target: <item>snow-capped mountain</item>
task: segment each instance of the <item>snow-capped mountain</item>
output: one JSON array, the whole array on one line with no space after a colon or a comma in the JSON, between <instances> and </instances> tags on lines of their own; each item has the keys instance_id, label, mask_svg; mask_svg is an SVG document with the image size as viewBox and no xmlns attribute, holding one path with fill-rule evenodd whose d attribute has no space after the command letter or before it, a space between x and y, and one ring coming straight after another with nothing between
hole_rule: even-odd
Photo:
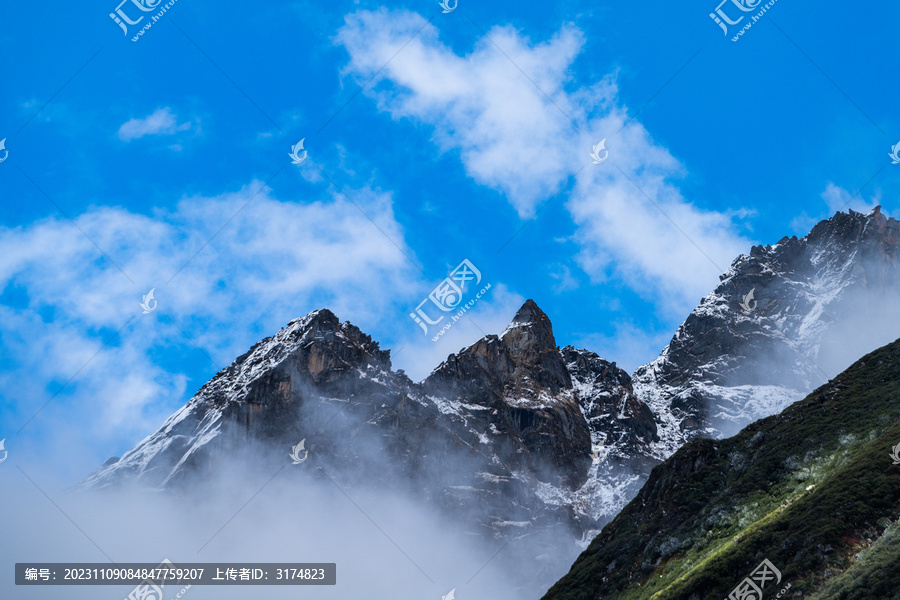
<instances>
[{"instance_id":1,"label":"snow-capped mountain","mask_svg":"<svg viewBox=\"0 0 900 600\"><path fill-rule=\"evenodd\" d=\"M634 396L629 375L591 352L557 347L548 317L529 299L501 336L490 335L446 359L424 382L416 383L392 369L389 354L353 325L342 322L328 310L315 311L260 342L201 388L191 401L121 459L110 461L84 483L95 488L127 481L154 488L173 488L194 483L197 475L228 467L233 453L267 451L281 460L290 446L305 438L311 464L354 481L365 479L379 484L417 482L416 488L445 508L479 506L484 516L474 524L498 533L508 527L525 528L559 523L580 531L594 530L607 515L604 502L616 496L615 506L629 498L596 475L610 464L642 473L654 460L646 450L657 438L654 418L648 407ZM633 485L636 476L632 473L624 483Z\"/></svg>"},{"instance_id":2,"label":"snow-capped mountain","mask_svg":"<svg viewBox=\"0 0 900 600\"><path fill-rule=\"evenodd\" d=\"M851 210L816 225L807 237L783 237L777 244L752 247L750 254L737 257L718 285L687 318L658 358L634 373L635 391L660 420L660 442L654 445L654 455L663 459L688 440L699 436L716 438L731 434L754 420L775 414L851 364L856 358L900 336L900 267L900 222L882 215L879 206L866 215Z\"/></svg>"},{"instance_id":3,"label":"snow-capped mountain","mask_svg":"<svg viewBox=\"0 0 900 600\"><path fill-rule=\"evenodd\" d=\"M557 346L549 319L532 300L525 302L502 335L490 335L450 356L420 383L391 367L390 353L357 328L324 309L295 320L274 335L259 342L201 388L189 403L123 457L107 462L83 484L97 489L125 482L160 489L181 489L228 468L236 455L253 456L256 466L274 469L289 463L288 450L304 439L309 468L350 486L370 483L404 490L463 520L465 529L505 538L567 529L586 544L641 488L652 468L693 437L720 437L799 399L861 355L900 336L900 304L893 302L900 282L900 223L874 210L866 215L850 211L821 222L805 238L786 238L737 258L716 287L685 320L658 359L630 374L590 351Z\"/></svg>"}]
</instances>

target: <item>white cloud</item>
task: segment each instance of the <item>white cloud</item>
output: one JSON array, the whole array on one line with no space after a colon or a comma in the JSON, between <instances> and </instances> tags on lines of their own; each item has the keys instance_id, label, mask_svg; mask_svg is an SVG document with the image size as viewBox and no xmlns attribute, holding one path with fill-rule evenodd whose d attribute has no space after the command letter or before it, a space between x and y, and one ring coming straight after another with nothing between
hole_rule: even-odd
<instances>
[{"instance_id":1,"label":"white cloud","mask_svg":"<svg viewBox=\"0 0 900 600\"><path fill-rule=\"evenodd\" d=\"M870 199L866 200L860 195L855 196L846 189L829 181L821 196L827 207L827 212L823 212L815 216L811 216L805 211L792 220L790 225L792 230L799 235L806 235L819 221L829 218L839 211L846 211L850 209L863 213L868 213L877 206L881 204L881 195L880 191L874 193ZM893 216L889 211L882 210L884 215Z\"/></svg>"},{"instance_id":2,"label":"white cloud","mask_svg":"<svg viewBox=\"0 0 900 600\"><path fill-rule=\"evenodd\" d=\"M379 227L341 195L303 204L276 200L266 190L254 196L263 184L254 182L239 191L214 197L184 197L173 211L149 217L119 208L92 208L74 218L78 226L123 269L127 277L101 255L94 244L65 219L53 217L16 229L0 228L0 291L12 293L16 300L0 307L0 356L8 366L0 376L1 394L18 421L26 419L73 375L78 375L31 426L43 432L82 423L84 438L131 443L154 428L185 399L185 380L178 357L198 354L179 328L210 354L217 367L224 367L258 340L311 310L326 307L363 328L392 314L399 321L421 286L421 273L410 263L402 229L394 218L391 195L369 189L350 191L353 199ZM159 307L144 316L138 302L153 287Z\"/></svg>"},{"instance_id":3,"label":"white cloud","mask_svg":"<svg viewBox=\"0 0 900 600\"><path fill-rule=\"evenodd\" d=\"M657 151L646 138L612 149L625 175L613 165L582 171L567 206L579 228L575 236L581 246L578 262L595 282L602 281L612 272L645 297L656 299L661 311L679 319L683 318L718 281L719 274L726 270L733 259L749 248L751 242L736 234L730 215L700 209L684 199L677 188L666 181L667 172L645 154ZM642 127L634 126L623 130L621 139L644 134Z\"/></svg>"},{"instance_id":4,"label":"white cloud","mask_svg":"<svg viewBox=\"0 0 900 600\"><path fill-rule=\"evenodd\" d=\"M829 182L821 195L831 213L842 210L846 211L848 207L860 212L867 213L881 203L881 195L877 192L868 202L859 196L854 197L848 190Z\"/></svg>"},{"instance_id":5,"label":"white cloud","mask_svg":"<svg viewBox=\"0 0 900 600\"><path fill-rule=\"evenodd\" d=\"M391 61L382 73L396 86L390 90L374 92L380 106L395 118L413 117L435 125L435 142L445 150L460 149L469 173L480 182L503 191L523 217L532 215L536 204L565 181L573 151L563 130L571 125L564 114L547 106L547 101L516 68L486 40L470 56L460 57L438 42L436 28L429 25ZM377 12L362 11L349 15L336 39L351 53L347 71L367 80L416 33L425 20L415 12L382 10ZM562 101L564 111L573 112L577 109L560 91L567 68L583 42L580 32L572 28L565 28L550 41L531 48L511 27L493 29L489 35L546 92Z\"/></svg>"},{"instance_id":6,"label":"white cloud","mask_svg":"<svg viewBox=\"0 0 900 600\"><path fill-rule=\"evenodd\" d=\"M176 116L169 107L164 107L143 118L133 118L121 125L118 131L118 137L126 142L149 135L170 135L190 129L192 123L186 122L179 124Z\"/></svg>"},{"instance_id":7,"label":"white cloud","mask_svg":"<svg viewBox=\"0 0 900 600\"><path fill-rule=\"evenodd\" d=\"M415 32L425 24L423 16L407 11L359 11L348 16L336 39L350 54L346 71L364 81L375 74L391 56L395 56L378 75L378 81L366 93L394 118L410 118L434 126L434 141L442 150L458 150L468 174L477 182L502 192L523 219L534 215L537 206L552 196L577 172L576 184L568 199L568 207L578 227L575 238L581 245L579 263L595 283L612 275L660 303L662 311L683 317L718 280L718 274L753 243L738 232L732 215L699 208L683 198L672 181L682 176L684 169L668 150L655 143L640 123L628 120L628 109L620 102L613 74L596 84L572 88L571 67L585 37L574 26L565 26L548 41L534 44L511 27L493 27L470 54L461 56L439 41L437 28L429 24L410 42ZM606 137L609 159L600 165L592 165L588 155L593 144Z\"/></svg>"}]
</instances>

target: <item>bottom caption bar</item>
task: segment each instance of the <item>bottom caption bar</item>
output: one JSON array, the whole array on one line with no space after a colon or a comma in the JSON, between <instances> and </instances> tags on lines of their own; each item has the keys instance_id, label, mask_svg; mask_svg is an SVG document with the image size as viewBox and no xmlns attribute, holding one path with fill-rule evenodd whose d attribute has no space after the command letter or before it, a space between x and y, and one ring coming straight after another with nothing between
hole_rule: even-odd
<instances>
[{"instance_id":1,"label":"bottom caption bar","mask_svg":"<svg viewBox=\"0 0 900 600\"><path fill-rule=\"evenodd\" d=\"M15 563L15 584L20 585L140 585L161 587L170 585L336 585L336 563L181 563L176 565L167 559L160 563L124 563L118 564L96 563Z\"/></svg>"}]
</instances>

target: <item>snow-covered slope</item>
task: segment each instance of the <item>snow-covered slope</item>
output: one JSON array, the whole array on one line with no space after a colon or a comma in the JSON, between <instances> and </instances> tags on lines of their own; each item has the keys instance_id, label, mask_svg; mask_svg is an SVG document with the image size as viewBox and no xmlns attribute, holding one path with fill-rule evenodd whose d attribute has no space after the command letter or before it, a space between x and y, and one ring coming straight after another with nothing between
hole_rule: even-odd
<instances>
[{"instance_id":1,"label":"snow-covered slope","mask_svg":"<svg viewBox=\"0 0 900 600\"><path fill-rule=\"evenodd\" d=\"M752 421L778 412L845 368L860 355L900 337L900 304L896 300L900 287L900 223L883 215L878 208L865 215L850 210L818 224L805 238L784 238L774 245L753 247L749 255L738 256L717 286L689 316L657 359L635 371L635 391L660 419L660 441L654 445L654 455L664 459L687 440L696 436L715 437L732 434Z\"/></svg>"}]
</instances>

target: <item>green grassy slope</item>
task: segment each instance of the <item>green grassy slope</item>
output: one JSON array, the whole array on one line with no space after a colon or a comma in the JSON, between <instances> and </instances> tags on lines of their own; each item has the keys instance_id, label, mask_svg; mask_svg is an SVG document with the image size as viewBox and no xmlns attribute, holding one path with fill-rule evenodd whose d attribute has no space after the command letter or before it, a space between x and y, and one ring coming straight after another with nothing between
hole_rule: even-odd
<instances>
[{"instance_id":1,"label":"green grassy slope","mask_svg":"<svg viewBox=\"0 0 900 600\"><path fill-rule=\"evenodd\" d=\"M637 497L610 523L577 560L568 574L549 590L544 600L684 599L689 600L723 599L767 557L783 573L777 590L772 582L764 590L764 598L773 598L789 583L783 598L900 600L900 465L892 465L891 447L900 443L900 340L866 356L843 373L780 414L751 424L736 436L723 440L696 439L655 469Z\"/></svg>"}]
</instances>

